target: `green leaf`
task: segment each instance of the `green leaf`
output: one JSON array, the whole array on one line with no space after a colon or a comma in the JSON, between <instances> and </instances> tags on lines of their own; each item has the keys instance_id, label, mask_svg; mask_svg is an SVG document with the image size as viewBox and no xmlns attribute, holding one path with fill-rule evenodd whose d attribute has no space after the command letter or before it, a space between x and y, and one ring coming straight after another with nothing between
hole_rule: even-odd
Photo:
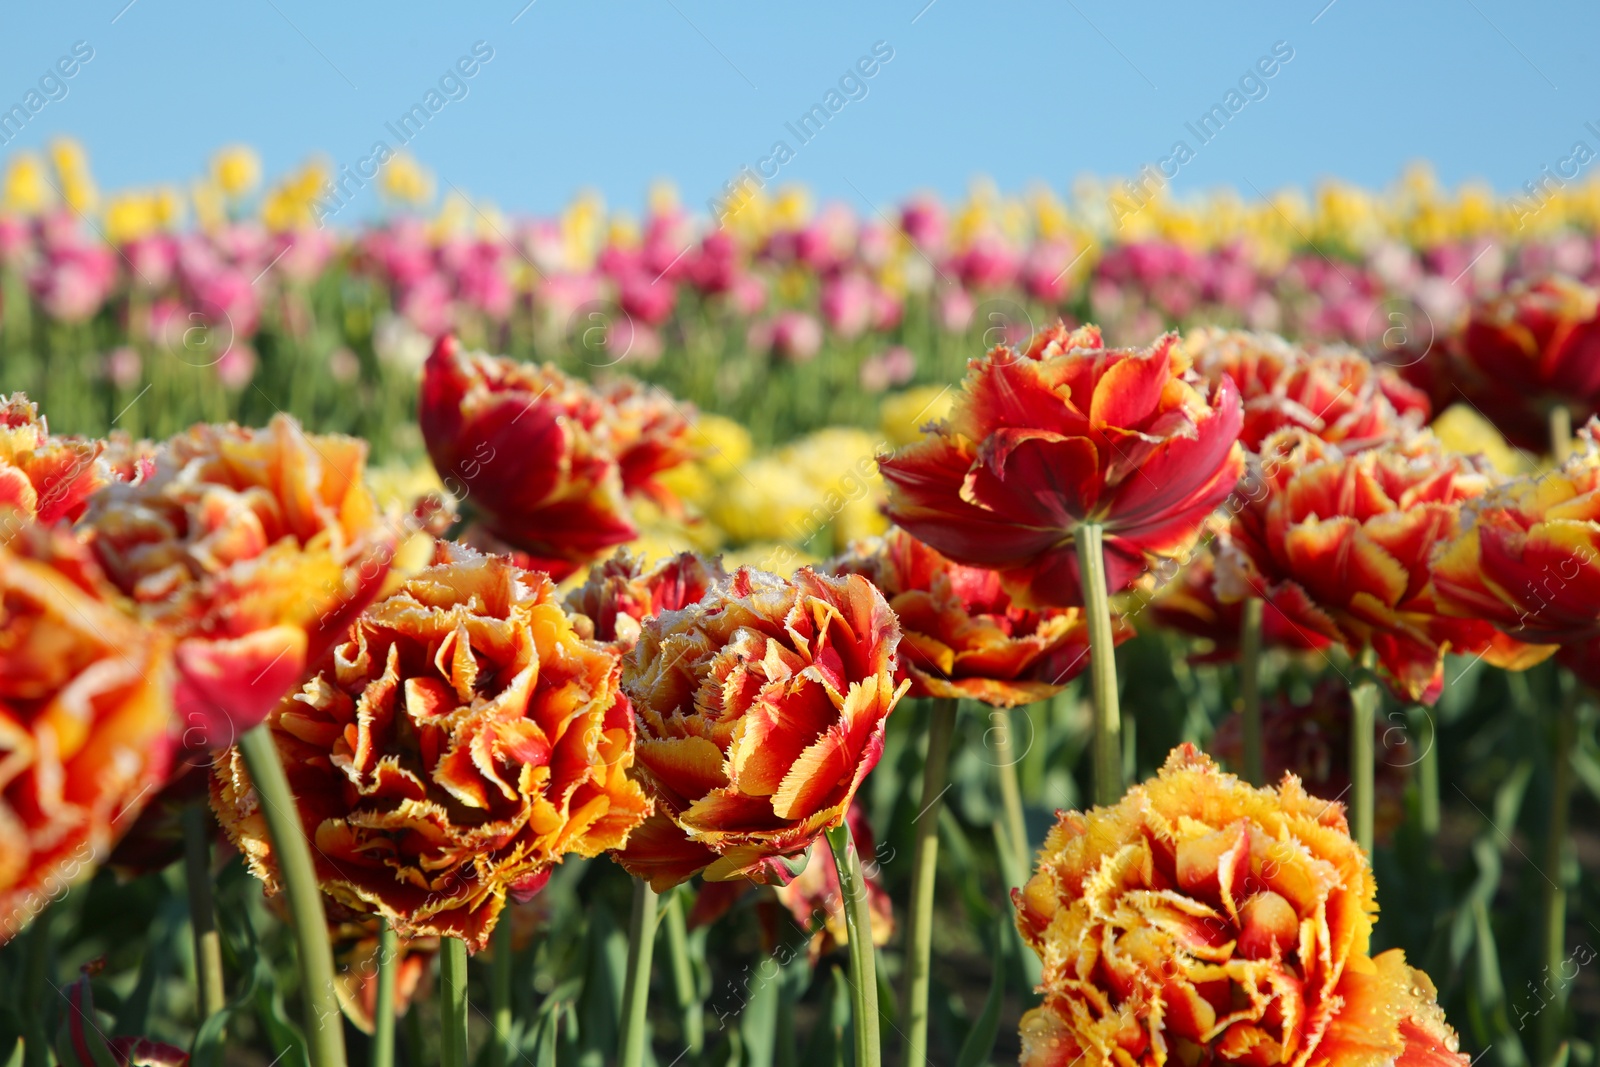
<instances>
[{"instance_id":1,"label":"green leaf","mask_svg":"<svg viewBox=\"0 0 1600 1067\"><path fill-rule=\"evenodd\" d=\"M173 893L164 899L146 938L137 984L116 1013L113 1032L117 1034L141 1035L147 1033L152 1001L157 989L172 969L177 947L177 939L182 935L188 910L185 898Z\"/></svg>"},{"instance_id":2,"label":"green leaf","mask_svg":"<svg viewBox=\"0 0 1600 1067\"><path fill-rule=\"evenodd\" d=\"M981 1067L989 1062L998 1036L1000 1017L1004 1001L1008 950L1013 934L1009 922L1003 917L997 926L991 968L991 985L982 1010L970 1029L957 1057L956 1067Z\"/></svg>"}]
</instances>

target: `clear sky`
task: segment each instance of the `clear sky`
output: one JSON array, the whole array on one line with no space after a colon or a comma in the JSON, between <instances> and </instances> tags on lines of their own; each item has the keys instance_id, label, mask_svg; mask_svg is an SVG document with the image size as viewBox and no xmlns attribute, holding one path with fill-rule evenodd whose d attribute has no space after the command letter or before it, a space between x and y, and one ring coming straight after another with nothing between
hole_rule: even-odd
<instances>
[{"instance_id":1,"label":"clear sky","mask_svg":"<svg viewBox=\"0 0 1600 1067\"><path fill-rule=\"evenodd\" d=\"M891 3L744 3L668 0L389 4L300 0L132 0L21 4L12 0L0 12L0 112L20 102L81 41L94 50L0 154L66 133L83 140L103 188L158 183L197 174L215 147L236 140L256 145L271 176L316 152L352 165L397 136L389 127L466 59L474 75L447 81L410 149L441 181L519 212L550 212L587 185L620 206L637 207L653 177L670 176L697 207L742 165L775 167L775 141L793 151L777 173L865 210L922 187L956 195L980 172L1015 190L1037 179L1063 189L1079 174L1122 175L1169 157L1180 139L1194 153L1177 172L1178 193L1231 184L1244 194L1333 175L1373 185L1389 182L1410 159L1428 158L1447 182L1478 176L1508 191L1568 158L1579 139L1600 150L1600 65L1591 54L1600 32L1597 4L1467 0L1398 4L1372 0L1207 4L1073 0L1029 5L953 0L895 0ZM1242 106L1207 144L1188 130L1281 43L1294 57L1240 91ZM806 144L787 128L834 90L843 104ZM875 47L893 54L863 78L856 67Z\"/></svg>"}]
</instances>

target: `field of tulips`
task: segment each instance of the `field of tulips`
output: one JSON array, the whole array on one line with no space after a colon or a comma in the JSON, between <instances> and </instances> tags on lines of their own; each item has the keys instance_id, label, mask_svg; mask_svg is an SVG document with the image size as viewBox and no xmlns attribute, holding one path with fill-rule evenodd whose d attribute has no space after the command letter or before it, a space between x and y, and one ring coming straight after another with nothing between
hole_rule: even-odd
<instances>
[{"instance_id":1,"label":"field of tulips","mask_svg":"<svg viewBox=\"0 0 1600 1067\"><path fill-rule=\"evenodd\" d=\"M637 220L582 195L557 218L517 218L456 194L435 208L430 175L404 156L382 170L383 217L332 224L318 161L264 186L253 153L232 147L181 186L101 194L80 146L8 160L0 212L0 1065L777 1067L812 1063L1160 1067L1600 1067L1600 744L1600 182L1507 199L1410 171L1392 187L1175 201L1126 181L1009 196L980 183L958 204L919 194L894 207L814 205L802 190L745 190L696 213L662 185Z\"/></svg>"}]
</instances>

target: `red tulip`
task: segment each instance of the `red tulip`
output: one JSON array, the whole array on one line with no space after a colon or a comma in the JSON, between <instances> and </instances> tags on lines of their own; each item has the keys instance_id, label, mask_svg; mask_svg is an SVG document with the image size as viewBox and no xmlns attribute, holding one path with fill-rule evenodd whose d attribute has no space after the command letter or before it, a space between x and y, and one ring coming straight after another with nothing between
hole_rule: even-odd
<instances>
[{"instance_id":1,"label":"red tulip","mask_svg":"<svg viewBox=\"0 0 1600 1067\"><path fill-rule=\"evenodd\" d=\"M879 461L890 490L888 516L916 537L959 563L995 569L1015 599L1029 606L1070 606L1082 603L1073 535L1080 523L1095 522L1103 526L1108 584L1113 593L1128 588L1159 559L1179 556L1194 543L1207 516L1230 494L1243 470L1243 454L1237 443L1243 412L1231 379L1209 389L1191 370L1174 335L1164 336L1150 349L1106 349L1093 326L1070 331L1061 326L1037 335L1023 353L1001 345L972 363L951 415L932 435Z\"/></svg>"}]
</instances>

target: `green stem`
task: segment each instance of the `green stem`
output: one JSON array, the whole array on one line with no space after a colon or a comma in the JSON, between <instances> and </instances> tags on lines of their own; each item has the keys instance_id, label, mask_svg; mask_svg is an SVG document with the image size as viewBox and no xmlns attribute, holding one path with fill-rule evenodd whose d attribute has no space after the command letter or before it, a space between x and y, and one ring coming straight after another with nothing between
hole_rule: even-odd
<instances>
[{"instance_id":1,"label":"green stem","mask_svg":"<svg viewBox=\"0 0 1600 1067\"><path fill-rule=\"evenodd\" d=\"M197 992L196 1005L199 1020L203 1022L225 1007L226 999L223 976L220 936L216 927L211 878L210 812L206 806L197 802L190 805L183 813L186 876L195 959Z\"/></svg>"},{"instance_id":2,"label":"green stem","mask_svg":"<svg viewBox=\"0 0 1600 1067\"><path fill-rule=\"evenodd\" d=\"M1017 766L1020 761L1013 744L1011 710L993 707L990 712L993 743L996 759L996 772L1009 839L1015 857L1024 868L1030 866L1032 858L1028 840Z\"/></svg>"},{"instance_id":3,"label":"green stem","mask_svg":"<svg viewBox=\"0 0 1600 1067\"><path fill-rule=\"evenodd\" d=\"M665 927L674 987L682 1019L683 1041L691 1056L698 1056L704 1044L704 1027L703 1012L688 951L687 932L682 900L675 892L665 903L662 922Z\"/></svg>"},{"instance_id":4,"label":"green stem","mask_svg":"<svg viewBox=\"0 0 1600 1067\"><path fill-rule=\"evenodd\" d=\"M1093 739L1094 797L1097 805L1112 805L1120 799L1126 788L1123 773L1121 724L1110 610L1103 550L1102 528L1096 523L1083 523L1077 527L1074 538L1078 557L1082 597L1089 631L1091 666L1091 690L1093 701Z\"/></svg>"},{"instance_id":5,"label":"green stem","mask_svg":"<svg viewBox=\"0 0 1600 1067\"><path fill-rule=\"evenodd\" d=\"M647 1005L658 901L657 894L642 879L635 879L630 918L628 957L623 1001L622 1028L619 1045L621 1067L642 1067L647 1039Z\"/></svg>"},{"instance_id":6,"label":"green stem","mask_svg":"<svg viewBox=\"0 0 1600 1067\"><path fill-rule=\"evenodd\" d=\"M881 1060L875 955L872 937L869 904L858 853L854 848L847 822L827 831L826 835L835 859L845 911L850 957L850 979L852 988L855 1058L856 1067L879 1067Z\"/></svg>"},{"instance_id":7,"label":"green stem","mask_svg":"<svg viewBox=\"0 0 1600 1067\"><path fill-rule=\"evenodd\" d=\"M304 1005L310 1067L346 1067L341 1011L334 992L334 971L326 919L311 854L270 728L263 723L244 733L237 743L256 791L278 865L296 944Z\"/></svg>"},{"instance_id":8,"label":"green stem","mask_svg":"<svg viewBox=\"0 0 1600 1067\"><path fill-rule=\"evenodd\" d=\"M1004 888L1024 888L1030 877L1031 867L1026 865L1019 866L1014 855L1015 851L1009 843L1009 836L1002 821L997 817L992 824L992 831L997 843L997 860ZM1011 923L1017 957L1021 964L1027 988L1032 991L1042 980L1042 962L1034 950L1023 939L1020 931Z\"/></svg>"},{"instance_id":9,"label":"green stem","mask_svg":"<svg viewBox=\"0 0 1600 1067\"><path fill-rule=\"evenodd\" d=\"M379 934L377 983L374 1011L374 1028L371 1049L371 1067L393 1067L395 1059L395 983L399 960L399 943L397 934L385 918L379 917Z\"/></svg>"},{"instance_id":10,"label":"green stem","mask_svg":"<svg viewBox=\"0 0 1600 1067\"><path fill-rule=\"evenodd\" d=\"M1351 824L1354 838L1368 856L1372 855L1374 840L1374 752L1373 737L1379 694L1376 682L1369 677L1361 677L1352 687L1350 694L1352 708L1350 744ZM1364 662L1370 661L1370 651Z\"/></svg>"},{"instance_id":11,"label":"green stem","mask_svg":"<svg viewBox=\"0 0 1600 1067\"><path fill-rule=\"evenodd\" d=\"M441 1000L441 1030L442 1034L441 1061L443 1067L468 1067L468 1032L467 945L462 939L444 936L441 940L440 956Z\"/></svg>"},{"instance_id":12,"label":"green stem","mask_svg":"<svg viewBox=\"0 0 1600 1067\"><path fill-rule=\"evenodd\" d=\"M902 1065L916 1067L926 1063L933 899L938 856L939 815L946 786L950 746L959 701L943 697L932 702L927 751L923 769L922 808L914 825L914 848L910 910L906 942L906 974Z\"/></svg>"},{"instance_id":13,"label":"green stem","mask_svg":"<svg viewBox=\"0 0 1600 1067\"><path fill-rule=\"evenodd\" d=\"M1541 1015L1540 1045L1541 1062L1550 1063L1561 1040L1568 983L1562 973L1567 964L1566 935L1568 892L1565 872L1572 778L1571 756L1577 737L1578 686L1570 679L1563 679L1568 688L1562 697L1552 733L1552 765L1550 803L1543 860L1543 942L1544 981L1552 984L1553 1001Z\"/></svg>"},{"instance_id":14,"label":"green stem","mask_svg":"<svg viewBox=\"0 0 1600 1067\"><path fill-rule=\"evenodd\" d=\"M512 969L514 952L512 941L511 903L502 911L492 937L492 954L490 980L491 988L492 1034L489 1047L488 1060L489 1067L507 1067L513 1055Z\"/></svg>"},{"instance_id":15,"label":"green stem","mask_svg":"<svg viewBox=\"0 0 1600 1067\"><path fill-rule=\"evenodd\" d=\"M1431 715L1425 708L1421 708L1418 729L1418 742L1424 747L1418 763L1418 810L1420 827L1430 841L1438 836L1441 823L1440 788L1440 771L1437 728Z\"/></svg>"},{"instance_id":16,"label":"green stem","mask_svg":"<svg viewBox=\"0 0 1600 1067\"><path fill-rule=\"evenodd\" d=\"M1245 598L1242 608L1239 667L1239 687L1241 702L1244 776L1253 786L1265 785L1260 689L1260 663L1262 644L1263 600L1254 596Z\"/></svg>"}]
</instances>

